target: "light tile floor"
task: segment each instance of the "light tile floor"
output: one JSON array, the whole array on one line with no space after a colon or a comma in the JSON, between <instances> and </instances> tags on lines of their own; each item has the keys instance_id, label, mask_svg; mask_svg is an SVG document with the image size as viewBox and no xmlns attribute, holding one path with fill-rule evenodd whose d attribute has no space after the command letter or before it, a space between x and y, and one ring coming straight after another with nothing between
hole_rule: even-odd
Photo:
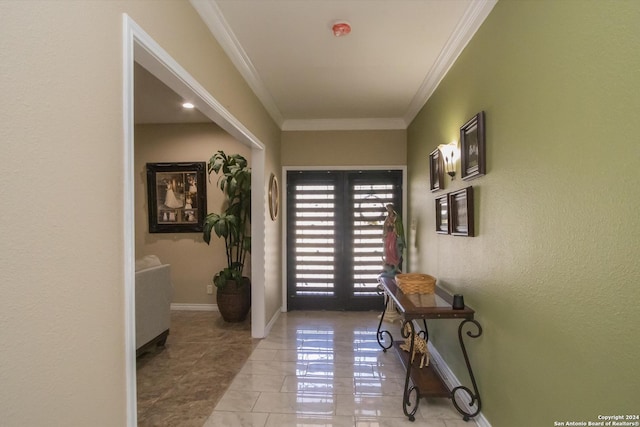
<instances>
[{"instance_id":1,"label":"light tile floor","mask_svg":"<svg viewBox=\"0 0 640 427\"><path fill-rule=\"evenodd\" d=\"M474 421L464 422L449 399L421 399L415 422L408 421L402 410L402 398L405 374L394 351L382 352L376 340L378 313L370 312L291 312L282 314L267 337L259 343L206 422L204 427L279 427L286 426L387 427L410 426L445 427L472 427L477 425ZM387 329L398 328L387 324ZM398 330L393 336L400 337Z\"/></svg>"}]
</instances>

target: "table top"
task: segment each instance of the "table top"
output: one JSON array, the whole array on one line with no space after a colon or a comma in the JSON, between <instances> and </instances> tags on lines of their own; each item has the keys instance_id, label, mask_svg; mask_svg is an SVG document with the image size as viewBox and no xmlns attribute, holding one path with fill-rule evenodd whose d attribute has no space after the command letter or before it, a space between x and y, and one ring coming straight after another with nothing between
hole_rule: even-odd
<instances>
[{"instance_id":1,"label":"table top","mask_svg":"<svg viewBox=\"0 0 640 427\"><path fill-rule=\"evenodd\" d=\"M453 309L452 306L453 299L452 295L442 288L437 286L434 294L406 294L398 288L393 278L380 276L379 282L387 294L391 297L400 313L406 319L450 319L454 318L473 319L474 315L474 310L465 305L464 309Z\"/></svg>"}]
</instances>

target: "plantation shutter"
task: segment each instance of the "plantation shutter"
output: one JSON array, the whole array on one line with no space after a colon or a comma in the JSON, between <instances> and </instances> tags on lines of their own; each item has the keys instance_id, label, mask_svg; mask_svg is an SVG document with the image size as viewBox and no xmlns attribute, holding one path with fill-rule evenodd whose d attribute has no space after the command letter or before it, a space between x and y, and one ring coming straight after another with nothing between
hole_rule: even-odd
<instances>
[{"instance_id":1,"label":"plantation shutter","mask_svg":"<svg viewBox=\"0 0 640 427\"><path fill-rule=\"evenodd\" d=\"M327 309L346 309L357 310L378 308L382 301L377 292L377 277L383 267L383 250L382 227L386 213L385 207L388 202L401 207L402 187L402 171L303 171L287 173L287 276L288 304L290 308Z\"/></svg>"}]
</instances>

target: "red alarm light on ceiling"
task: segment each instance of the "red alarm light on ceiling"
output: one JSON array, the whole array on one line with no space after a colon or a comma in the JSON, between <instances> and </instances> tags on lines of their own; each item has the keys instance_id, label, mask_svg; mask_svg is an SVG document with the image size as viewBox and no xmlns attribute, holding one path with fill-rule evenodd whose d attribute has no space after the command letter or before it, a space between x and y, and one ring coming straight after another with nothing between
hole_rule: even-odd
<instances>
[{"instance_id":1,"label":"red alarm light on ceiling","mask_svg":"<svg viewBox=\"0 0 640 427\"><path fill-rule=\"evenodd\" d=\"M348 22L342 21L340 21L333 24L332 29L334 36L339 37L348 35L351 31L351 27Z\"/></svg>"}]
</instances>

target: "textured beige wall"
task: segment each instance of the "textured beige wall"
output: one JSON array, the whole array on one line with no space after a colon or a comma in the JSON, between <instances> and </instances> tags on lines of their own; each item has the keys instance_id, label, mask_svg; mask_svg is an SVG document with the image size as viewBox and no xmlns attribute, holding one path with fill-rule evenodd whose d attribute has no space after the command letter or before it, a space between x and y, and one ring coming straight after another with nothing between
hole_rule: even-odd
<instances>
[{"instance_id":1,"label":"textured beige wall","mask_svg":"<svg viewBox=\"0 0 640 427\"><path fill-rule=\"evenodd\" d=\"M640 336L638 332L640 291L640 229L637 172L640 160L636 114L640 111L640 26L640 5L636 2L529 1L521 2L500 1L408 131L410 218L418 225L409 242L411 270L433 273L450 290L462 293L484 327L484 335L468 345L481 393L484 413L494 427L537 427L554 425L554 421L598 421L598 415L638 414ZM433 194L424 191L428 178L427 154L439 144L459 139L459 127L481 109L487 112L487 175L469 182L446 179L446 191ZM474 185L477 237L469 238L435 234L434 196L469 185ZM430 326L431 338L463 382L469 384L453 327L444 321Z\"/></svg>"},{"instance_id":2,"label":"textured beige wall","mask_svg":"<svg viewBox=\"0 0 640 427\"><path fill-rule=\"evenodd\" d=\"M215 304L215 295L206 295L206 286L212 283L212 276L227 265L223 240L214 237L209 246L204 242L201 233L149 233L146 175L146 163L203 161L207 162L214 153L221 149L228 154L241 154L251 162L251 149L240 143L215 124L205 124L175 125L137 125L135 132L135 205L136 257L153 254L158 255L163 262L171 264L172 278L174 286L174 303L191 304ZM220 212L224 201L223 194L217 186L217 175L213 174L207 183L207 212ZM247 263L244 274L250 276L250 263Z\"/></svg>"},{"instance_id":3,"label":"textured beige wall","mask_svg":"<svg viewBox=\"0 0 640 427\"><path fill-rule=\"evenodd\" d=\"M279 208L280 213L275 220L271 220L267 207L264 222L264 230L265 234L264 241L265 261L264 265L265 289L265 316L267 325L278 313L282 307L282 290L286 285L284 284L282 270L282 253L283 247L282 238L282 201L280 201ZM285 193L282 185L281 176L281 146L274 147L266 152L265 161L264 202L268 207L268 192L269 178L272 172L280 182L280 198L284 197ZM252 240L252 247L256 247L256 242Z\"/></svg>"},{"instance_id":4,"label":"textured beige wall","mask_svg":"<svg viewBox=\"0 0 640 427\"><path fill-rule=\"evenodd\" d=\"M0 104L3 173L17 182L0 189L7 220L0 225L0 283L3 305L0 315L3 347L0 356L0 416L2 426L122 426L126 424L123 227L122 13L127 12L144 29L270 149L279 150L279 131L187 1L0 1L0 89L6 102ZM269 151L270 162L276 162Z\"/></svg>"},{"instance_id":5,"label":"textured beige wall","mask_svg":"<svg viewBox=\"0 0 640 427\"><path fill-rule=\"evenodd\" d=\"M377 131L290 131L282 133L282 165L287 166L309 166L328 165L332 166L369 165L406 165L406 130L379 130Z\"/></svg>"}]
</instances>

